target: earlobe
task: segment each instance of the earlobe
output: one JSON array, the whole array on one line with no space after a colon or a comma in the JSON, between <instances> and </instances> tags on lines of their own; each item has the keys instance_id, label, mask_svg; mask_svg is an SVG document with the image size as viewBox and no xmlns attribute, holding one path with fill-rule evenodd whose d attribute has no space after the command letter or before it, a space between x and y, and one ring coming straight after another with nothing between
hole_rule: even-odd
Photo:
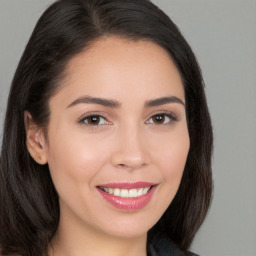
<instances>
[{"instance_id":1,"label":"earlobe","mask_svg":"<svg viewBox=\"0 0 256 256\"><path fill-rule=\"evenodd\" d=\"M47 151L46 142L44 134L43 128L42 128L35 124L30 113L26 111L24 115L24 120L26 132L26 145L29 152L32 158L39 164L43 165L47 163Z\"/></svg>"}]
</instances>

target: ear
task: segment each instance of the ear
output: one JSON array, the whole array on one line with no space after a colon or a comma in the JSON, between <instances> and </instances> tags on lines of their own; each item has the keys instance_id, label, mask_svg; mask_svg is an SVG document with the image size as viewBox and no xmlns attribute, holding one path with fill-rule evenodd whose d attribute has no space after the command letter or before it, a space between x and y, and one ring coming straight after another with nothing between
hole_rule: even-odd
<instances>
[{"instance_id":1,"label":"ear","mask_svg":"<svg viewBox=\"0 0 256 256\"><path fill-rule=\"evenodd\" d=\"M24 119L26 132L26 145L29 152L32 158L39 164L43 165L47 163L47 145L43 129L42 127L38 127L34 122L30 113L26 111L25 111L24 115Z\"/></svg>"}]
</instances>

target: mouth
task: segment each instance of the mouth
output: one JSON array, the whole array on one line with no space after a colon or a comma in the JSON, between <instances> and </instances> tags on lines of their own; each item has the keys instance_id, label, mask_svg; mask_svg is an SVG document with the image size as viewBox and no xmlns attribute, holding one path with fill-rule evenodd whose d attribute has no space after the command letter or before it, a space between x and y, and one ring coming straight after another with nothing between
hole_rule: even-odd
<instances>
[{"instance_id":1,"label":"mouth","mask_svg":"<svg viewBox=\"0 0 256 256\"><path fill-rule=\"evenodd\" d=\"M141 196L146 195L148 192L152 187L153 186L149 186L144 188L143 187L141 188L127 189L113 188L99 187L101 190L109 194L123 198L137 198Z\"/></svg>"},{"instance_id":2,"label":"mouth","mask_svg":"<svg viewBox=\"0 0 256 256\"><path fill-rule=\"evenodd\" d=\"M148 204L154 193L155 189L157 185L145 182L139 182L135 183L116 183L108 184L97 186L98 190L104 199L109 203L117 208L124 210L137 210L142 208Z\"/></svg>"}]
</instances>

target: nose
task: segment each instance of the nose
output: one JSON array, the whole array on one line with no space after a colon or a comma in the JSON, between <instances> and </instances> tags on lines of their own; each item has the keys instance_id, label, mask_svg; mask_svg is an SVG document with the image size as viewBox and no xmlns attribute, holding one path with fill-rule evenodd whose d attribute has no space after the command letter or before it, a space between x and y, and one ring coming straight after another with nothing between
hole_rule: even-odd
<instances>
[{"instance_id":1,"label":"nose","mask_svg":"<svg viewBox=\"0 0 256 256\"><path fill-rule=\"evenodd\" d=\"M119 133L116 138L116 146L112 155L112 165L116 167L131 170L137 169L142 167L148 165L150 161L150 157L148 149L146 146L146 142L144 137L143 134L134 129L132 129L129 133L127 130Z\"/></svg>"}]
</instances>

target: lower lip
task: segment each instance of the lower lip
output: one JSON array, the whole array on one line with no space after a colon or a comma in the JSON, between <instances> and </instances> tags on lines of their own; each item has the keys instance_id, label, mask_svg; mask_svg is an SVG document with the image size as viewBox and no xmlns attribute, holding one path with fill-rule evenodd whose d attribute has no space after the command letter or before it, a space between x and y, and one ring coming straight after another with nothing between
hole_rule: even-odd
<instances>
[{"instance_id":1,"label":"lower lip","mask_svg":"<svg viewBox=\"0 0 256 256\"><path fill-rule=\"evenodd\" d=\"M107 202L111 204L117 208L124 210L137 210L142 208L146 206L149 202L152 197L155 190L156 186L153 186L147 193L147 194L140 196L136 198L124 198L110 194L104 191L99 188L97 188L100 193Z\"/></svg>"}]
</instances>

